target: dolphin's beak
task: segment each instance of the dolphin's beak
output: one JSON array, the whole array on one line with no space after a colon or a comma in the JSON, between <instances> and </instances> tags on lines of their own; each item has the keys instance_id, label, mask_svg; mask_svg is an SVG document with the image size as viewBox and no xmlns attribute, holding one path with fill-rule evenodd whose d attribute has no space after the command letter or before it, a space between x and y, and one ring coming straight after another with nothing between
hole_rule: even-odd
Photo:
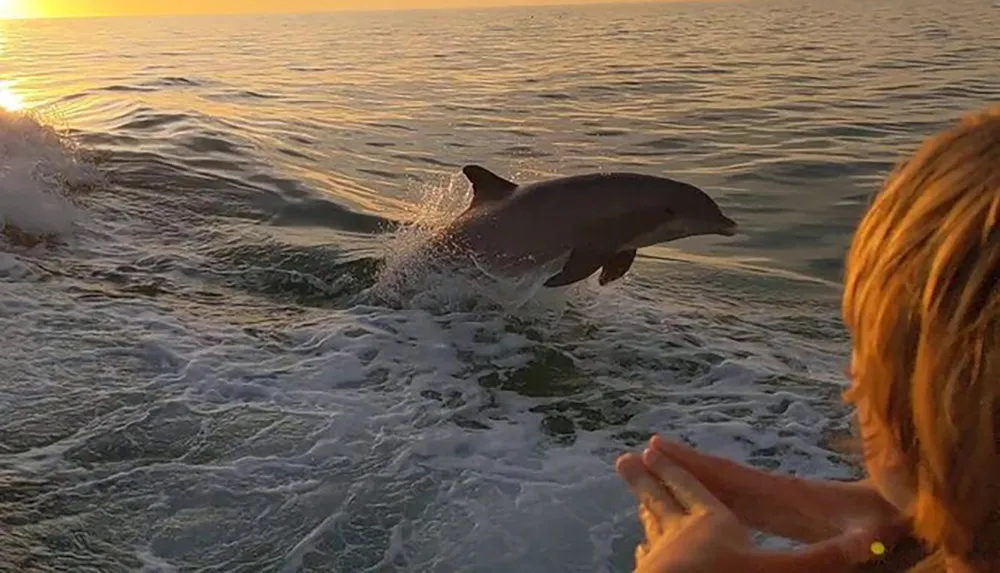
<instances>
[{"instance_id":1,"label":"dolphin's beak","mask_svg":"<svg viewBox=\"0 0 1000 573\"><path fill-rule=\"evenodd\" d=\"M723 221L720 227L719 234L725 236L733 236L737 234L739 230L738 224L732 220L727 217L723 217Z\"/></svg>"}]
</instances>

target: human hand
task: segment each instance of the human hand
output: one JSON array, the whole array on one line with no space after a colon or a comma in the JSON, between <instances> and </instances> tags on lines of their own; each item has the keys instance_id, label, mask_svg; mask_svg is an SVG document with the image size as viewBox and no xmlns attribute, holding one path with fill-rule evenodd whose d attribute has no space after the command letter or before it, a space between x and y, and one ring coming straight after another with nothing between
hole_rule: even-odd
<instances>
[{"instance_id":1,"label":"human hand","mask_svg":"<svg viewBox=\"0 0 1000 573\"><path fill-rule=\"evenodd\" d=\"M739 570L745 573L760 572L777 573L806 570L831 573L848 571L856 564L866 561L873 533L866 531L853 532L816 544L798 552L775 552L758 550L751 544L748 530L730 509L691 474L654 448L648 448L642 456L627 454L619 458L616 468L640 502L640 516L647 540L636 549L636 570L645 573L691 573Z\"/></svg>"},{"instance_id":2,"label":"human hand","mask_svg":"<svg viewBox=\"0 0 1000 573\"><path fill-rule=\"evenodd\" d=\"M672 573L704 571L726 571L742 555L751 550L749 532L723 504L689 474L655 450L647 449L641 457L634 454L627 454L618 459L617 471L627 482L640 503L640 517L647 540L636 548L636 571Z\"/></svg>"},{"instance_id":3,"label":"human hand","mask_svg":"<svg viewBox=\"0 0 1000 573\"><path fill-rule=\"evenodd\" d=\"M705 454L677 442L654 436L648 446L666 456L689 472L736 514L740 521L752 528L790 539L808 542L820 541L854 530L864 529L879 530L885 542L892 542L906 534L905 518L868 483L810 480L760 471L724 458Z\"/></svg>"}]
</instances>

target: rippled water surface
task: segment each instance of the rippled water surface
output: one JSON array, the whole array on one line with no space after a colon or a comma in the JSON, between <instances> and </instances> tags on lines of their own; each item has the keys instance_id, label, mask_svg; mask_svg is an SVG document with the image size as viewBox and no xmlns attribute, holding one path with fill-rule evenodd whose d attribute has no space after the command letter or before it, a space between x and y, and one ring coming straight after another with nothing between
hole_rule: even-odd
<instances>
[{"instance_id":1,"label":"rippled water surface","mask_svg":"<svg viewBox=\"0 0 1000 573\"><path fill-rule=\"evenodd\" d=\"M0 569L14 571L628 571L639 534L632 500L613 472L613 458L655 431L764 467L814 476L850 477L853 466L827 442L849 424L839 400L848 343L837 313L843 251L867 199L897 160L960 114L1000 100L1000 8L984 0L834 0L822 2L741 2L360 14L0 22L0 249L0 373ZM625 280L602 288L593 281L557 293L413 274L409 254L433 225L469 201L460 165L476 162L518 181L604 169L625 169L680 178L704 187L744 229L739 236L689 239L645 250Z\"/></svg>"}]
</instances>

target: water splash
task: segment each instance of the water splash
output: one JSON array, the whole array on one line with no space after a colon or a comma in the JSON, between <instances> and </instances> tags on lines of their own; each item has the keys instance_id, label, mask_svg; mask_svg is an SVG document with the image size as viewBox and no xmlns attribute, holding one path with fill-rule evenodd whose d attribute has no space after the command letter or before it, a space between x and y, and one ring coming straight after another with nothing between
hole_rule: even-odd
<instances>
[{"instance_id":1,"label":"water splash","mask_svg":"<svg viewBox=\"0 0 1000 573\"><path fill-rule=\"evenodd\" d=\"M543 288L544 282L564 265L566 255L517 277L496 276L472 256L465 265L443 261L434 255L451 249L448 244L432 243L434 236L467 207L472 187L460 174L452 174L446 184L426 185L422 188L422 199L410 209L409 222L400 228L385 242L384 255L385 264L370 294L397 307L418 308L430 311L470 311L478 308L528 316L561 314L565 306L565 292Z\"/></svg>"},{"instance_id":2,"label":"water splash","mask_svg":"<svg viewBox=\"0 0 1000 573\"><path fill-rule=\"evenodd\" d=\"M71 199L72 192L100 182L100 173L84 156L83 152L72 139L40 120L36 114L0 110L0 234L7 242L30 245L48 239L63 237L71 232L79 214Z\"/></svg>"}]
</instances>

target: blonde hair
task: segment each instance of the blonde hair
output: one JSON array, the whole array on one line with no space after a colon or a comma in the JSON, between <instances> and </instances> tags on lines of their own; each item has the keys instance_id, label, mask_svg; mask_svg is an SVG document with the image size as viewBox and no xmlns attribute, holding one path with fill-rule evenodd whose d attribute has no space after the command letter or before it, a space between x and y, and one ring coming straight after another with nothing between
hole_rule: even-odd
<instances>
[{"instance_id":1,"label":"blonde hair","mask_svg":"<svg viewBox=\"0 0 1000 573\"><path fill-rule=\"evenodd\" d=\"M855 235L847 256L843 316L854 340L854 385L848 400L863 398L891 450L902 457L914 495L910 511L915 532L932 547L972 563L1000 562L1000 281L1000 105L962 118L958 125L927 140L908 161L898 166L871 205Z\"/></svg>"}]
</instances>

